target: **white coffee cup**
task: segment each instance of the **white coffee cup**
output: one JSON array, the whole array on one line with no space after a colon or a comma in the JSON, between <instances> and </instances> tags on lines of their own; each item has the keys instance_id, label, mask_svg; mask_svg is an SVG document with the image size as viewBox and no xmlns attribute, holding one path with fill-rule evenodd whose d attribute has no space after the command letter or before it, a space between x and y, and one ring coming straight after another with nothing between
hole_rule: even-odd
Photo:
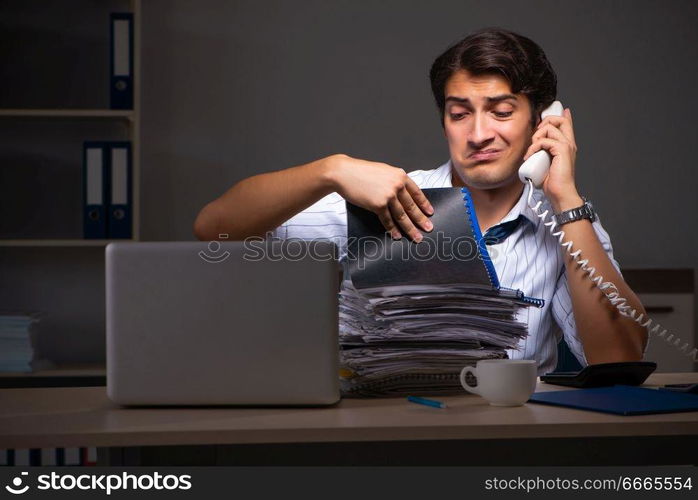
<instances>
[{"instance_id":1,"label":"white coffee cup","mask_svg":"<svg viewBox=\"0 0 698 500\"><path fill-rule=\"evenodd\" d=\"M535 389L537 380L537 364L535 360L490 359L477 361L476 367L467 366L460 372L460 380L463 387L466 391L483 396L492 406L521 406L530 398ZM467 374L472 374L477 380L477 386L469 385L466 381Z\"/></svg>"}]
</instances>

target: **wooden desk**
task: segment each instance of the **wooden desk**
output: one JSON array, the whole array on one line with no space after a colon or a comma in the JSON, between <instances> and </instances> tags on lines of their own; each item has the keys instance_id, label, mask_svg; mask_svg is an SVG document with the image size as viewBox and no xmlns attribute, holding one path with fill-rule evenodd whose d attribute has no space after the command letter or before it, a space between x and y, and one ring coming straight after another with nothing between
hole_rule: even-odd
<instances>
[{"instance_id":1,"label":"wooden desk","mask_svg":"<svg viewBox=\"0 0 698 500\"><path fill-rule=\"evenodd\" d=\"M696 464L698 460L698 412L626 417L533 404L512 408L491 407L481 397L470 395L442 398L450 406L444 411L413 404L401 399L345 399L333 407L313 408L122 408L107 400L104 387L0 389L0 448L26 448L99 446L99 464L168 465L239 464L350 465L390 464L477 465L527 465ZM698 381L698 374L653 374L647 385ZM541 383L538 390L558 390L562 388Z\"/></svg>"}]
</instances>

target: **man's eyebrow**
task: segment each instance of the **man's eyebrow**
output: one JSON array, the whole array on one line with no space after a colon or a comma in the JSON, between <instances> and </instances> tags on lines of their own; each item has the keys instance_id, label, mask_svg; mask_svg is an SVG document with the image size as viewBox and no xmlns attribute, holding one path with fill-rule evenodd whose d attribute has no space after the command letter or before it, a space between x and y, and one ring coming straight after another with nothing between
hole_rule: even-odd
<instances>
[{"instance_id":1,"label":"man's eyebrow","mask_svg":"<svg viewBox=\"0 0 698 500\"><path fill-rule=\"evenodd\" d=\"M517 100L516 95L512 94L502 94L495 96L487 97L486 99L490 104L499 102L510 99ZM470 104L469 98L465 98L454 96L447 96L444 102L453 102L465 104Z\"/></svg>"}]
</instances>

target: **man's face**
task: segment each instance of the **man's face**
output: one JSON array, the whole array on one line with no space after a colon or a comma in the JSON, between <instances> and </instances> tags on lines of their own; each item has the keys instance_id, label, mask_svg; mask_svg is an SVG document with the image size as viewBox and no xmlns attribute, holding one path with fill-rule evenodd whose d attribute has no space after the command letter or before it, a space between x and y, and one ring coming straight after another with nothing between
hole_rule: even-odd
<instances>
[{"instance_id":1,"label":"man's face","mask_svg":"<svg viewBox=\"0 0 698 500\"><path fill-rule=\"evenodd\" d=\"M532 131L530 102L523 94L512 95L509 84L504 77L494 74L474 76L464 69L453 74L446 83L445 92L444 128L448 143L452 162L456 172L465 185L478 189L490 189L507 185L515 180L524 155L531 142Z\"/></svg>"}]
</instances>

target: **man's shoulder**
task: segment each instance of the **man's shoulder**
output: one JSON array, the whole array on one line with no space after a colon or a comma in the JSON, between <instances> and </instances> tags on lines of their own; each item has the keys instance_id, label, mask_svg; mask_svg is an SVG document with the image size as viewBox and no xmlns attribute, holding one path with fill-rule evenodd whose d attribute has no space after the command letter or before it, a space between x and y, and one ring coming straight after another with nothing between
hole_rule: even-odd
<instances>
[{"instance_id":1,"label":"man's shoulder","mask_svg":"<svg viewBox=\"0 0 698 500\"><path fill-rule=\"evenodd\" d=\"M409 177L421 188L451 187L451 171L450 162L447 162L436 168L425 170L415 170L408 173Z\"/></svg>"}]
</instances>

